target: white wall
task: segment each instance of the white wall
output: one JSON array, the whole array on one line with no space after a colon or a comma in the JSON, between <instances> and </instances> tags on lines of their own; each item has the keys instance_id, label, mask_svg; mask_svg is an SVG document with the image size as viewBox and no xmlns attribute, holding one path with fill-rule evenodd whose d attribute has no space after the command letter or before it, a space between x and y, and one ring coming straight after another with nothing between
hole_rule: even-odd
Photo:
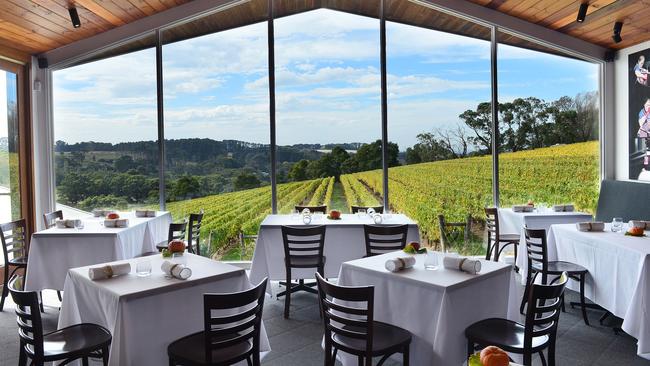
<instances>
[{"instance_id":1,"label":"white wall","mask_svg":"<svg viewBox=\"0 0 650 366\"><path fill-rule=\"evenodd\" d=\"M620 50L617 54L614 64L614 71L615 75L614 88L615 99L614 138L615 170L615 179L620 180L629 180L629 163L628 128L629 124L628 117L629 110L628 101L628 67L628 56L633 53L650 48L650 41Z\"/></svg>"}]
</instances>

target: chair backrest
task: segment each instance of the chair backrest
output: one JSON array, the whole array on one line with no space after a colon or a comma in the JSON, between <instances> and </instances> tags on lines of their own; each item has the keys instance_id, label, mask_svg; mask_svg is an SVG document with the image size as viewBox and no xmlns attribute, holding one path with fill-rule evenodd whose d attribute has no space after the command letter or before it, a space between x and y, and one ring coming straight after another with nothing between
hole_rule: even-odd
<instances>
[{"instance_id":1,"label":"chair backrest","mask_svg":"<svg viewBox=\"0 0 650 366\"><path fill-rule=\"evenodd\" d=\"M195 254L200 255L200 233L202 220L204 213L202 208L199 213L194 213L189 215L188 228L187 226L188 234L187 236L188 240L187 244L189 252Z\"/></svg>"},{"instance_id":2,"label":"chair backrest","mask_svg":"<svg viewBox=\"0 0 650 366\"><path fill-rule=\"evenodd\" d=\"M371 208L377 213L383 214L384 210L383 206L356 206L352 205L351 208L351 213L354 214L358 212L360 211L358 210L363 210L367 212L368 209Z\"/></svg>"},{"instance_id":3,"label":"chair backrest","mask_svg":"<svg viewBox=\"0 0 650 366\"><path fill-rule=\"evenodd\" d=\"M408 229L408 225L404 224L404 225L381 226L375 225L364 225L364 230L366 250L366 256L368 257L398 250L404 249L406 244Z\"/></svg>"},{"instance_id":4,"label":"chair backrest","mask_svg":"<svg viewBox=\"0 0 650 366\"><path fill-rule=\"evenodd\" d=\"M37 357L43 357L44 352L43 347L43 333L42 322L39 303L37 292L28 292L23 290L24 286L24 277L15 274L10 281L8 287L9 291L16 306L15 310L17 317L18 330L21 346L32 345L34 353Z\"/></svg>"},{"instance_id":5,"label":"chair backrest","mask_svg":"<svg viewBox=\"0 0 650 366\"><path fill-rule=\"evenodd\" d=\"M493 244L498 241L499 235L499 224L498 209L494 207L485 207L486 218L486 222L487 236L488 241L487 245L486 260L491 260Z\"/></svg>"},{"instance_id":6,"label":"chair backrest","mask_svg":"<svg viewBox=\"0 0 650 366\"><path fill-rule=\"evenodd\" d=\"M26 234L26 223L24 219L21 219L7 223L0 224L0 239L2 243L3 252L5 263L8 263L10 259L19 258L26 258L28 254L29 248L28 238Z\"/></svg>"},{"instance_id":7,"label":"chair backrest","mask_svg":"<svg viewBox=\"0 0 650 366\"><path fill-rule=\"evenodd\" d=\"M295 205L295 210L299 211L297 212L302 212L306 207L311 213L318 212L325 214L327 214L327 205L309 206L307 206Z\"/></svg>"},{"instance_id":8,"label":"chair backrest","mask_svg":"<svg viewBox=\"0 0 650 366\"><path fill-rule=\"evenodd\" d=\"M650 220L650 206L643 204L639 204L639 200L647 199L650 195L650 187L647 183L626 181L604 180L601 183L595 221L611 222L614 217L621 217L626 222L633 219L638 220Z\"/></svg>"},{"instance_id":9,"label":"chair backrest","mask_svg":"<svg viewBox=\"0 0 650 366\"><path fill-rule=\"evenodd\" d=\"M268 278L264 278L258 285L251 289L234 293L217 294L207 293L203 295L204 307L204 318L205 348L207 364L212 364L212 355L214 350L223 349L244 342L251 342L253 346L252 352L259 352L260 333L265 293Z\"/></svg>"},{"instance_id":10,"label":"chair backrest","mask_svg":"<svg viewBox=\"0 0 650 366\"><path fill-rule=\"evenodd\" d=\"M182 240L184 241L186 237L185 234L186 234L187 222L183 222L181 223L172 223L169 225L168 236L168 242L178 239L178 240Z\"/></svg>"},{"instance_id":11,"label":"chair backrest","mask_svg":"<svg viewBox=\"0 0 650 366\"><path fill-rule=\"evenodd\" d=\"M366 345L366 364L371 366L372 356L374 308L374 286L352 287L339 286L327 282L320 274L316 272L321 311L324 323L325 339L326 345L332 343L339 347L332 335L337 335L365 341Z\"/></svg>"},{"instance_id":12,"label":"chair backrest","mask_svg":"<svg viewBox=\"0 0 650 366\"><path fill-rule=\"evenodd\" d=\"M563 293L569 276L564 272L555 284L546 285L540 284L533 284L528 297L528 305L526 315L524 334L524 349L530 350L532 347L532 338L548 335L551 342L555 342L556 335L562 302L561 297Z\"/></svg>"},{"instance_id":13,"label":"chair backrest","mask_svg":"<svg viewBox=\"0 0 650 366\"><path fill-rule=\"evenodd\" d=\"M546 229L533 229L525 228L525 239L527 251L527 263L528 273L531 273L531 268L537 263L542 270L542 272L546 272L548 268L547 243L546 238Z\"/></svg>"},{"instance_id":14,"label":"chair backrest","mask_svg":"<svg viewBox=\"0 0 650 366\"><path fill-rule=\"evenodd\" d=\"M326 226L320 224L319 226L297 227L282 226L281 228L284 247L285 259L285 267L301 268L301 265L296 263L299 259L311 259L310 265L302 268L313 268L312 263L317 263L318 267L324 266L324 259L323 257Z\"/></svg>"},{"instance_id":15,"label":"chair backrest","mask_svg":"<svg viewBox=\"0 0 650 366\"><path fill-rule=\"evenodd\" d=\"M471 215L467 215L466 222L447 222L444 215L438 215L438 219L439 225L442 250L444 251L455 244L466 244L469 240L471 228ZM462 242L460 243L462 237Z\"/></svg>"},{"instance_id":16,"label":"chair backrest","mask_svg":"<svg viewBox=\"0 0 650 366\"><path fill-rule=\"evenodd\" d=\"M63 214L61 210L59 210L52 212L43 214L45 228L50 228L56 225L55 224L56 219L63 219Z\"/></svg>"}]
</instances>

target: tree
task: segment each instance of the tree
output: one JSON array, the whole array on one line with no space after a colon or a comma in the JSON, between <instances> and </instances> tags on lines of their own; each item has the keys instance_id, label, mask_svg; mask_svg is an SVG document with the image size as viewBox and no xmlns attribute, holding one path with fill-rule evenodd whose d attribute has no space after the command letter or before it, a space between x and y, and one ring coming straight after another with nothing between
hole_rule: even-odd
<instances>
[{"instance_id":1,"label":"tree","mask_svg":"<svg viewBox=\"0 0 650 366\"><path fill-rule=\"evenodd\" d=\"M130 155L123 155L116 159L114 163L115 169L119 172L125 172L136 167L136 166L133 159Z\"/></svg>"},{"instance_id":2,"label":"tree","mask_svg":"<svg viewBox=\"0 0 650 366\"><path fill-rule=\"evenodd\" d=\"M485 153L490 153L492 146L492 127L491 106L491 102L482 102L477 106L476 110L467 110L460 115L459 117L472 132L474 135L467 139L478 149Z\"/></svg>"},{"instance_id":3,"label":"tree","mask_svg":"<svg viewBox=\"0 0 650 366\"><path fill-rule=\"evenodd\" d=\"M200 189L200 182L196 177L188 175L184 175L179 178L174 182L171 193L175 200L179 200L197 197Z\"/></svg>"},{"instance_id":4,"label":"tree","mask_svg":"<svg viewBox=\"0 0 650 366\"><path fill-rule=\"evenodd\" d=\"M378 169L382 169L382 144L381 140L377 140L374 142L369 144L365 144L360 147L355 155L356 160L360 171L364 171ZM399 157L399 148L397 144L392 142L388 142L388 166L390 167L399 165L398 155Z\"/></svg>"},{"instance_id":5,"label":"tree","mask_svg":"<svg viewBox=\"0 0 650 366\"><path fill-rule=\"evenodd\" d=\"M288 176L292 181L302 181L308 179L307 170L309 164L309 160L303 159L293 164L289 171Z\"/></svg>"},{"instance_id":6,"label":"tree","mask_svg":"<svg viewBox=\"0 0 650 366\"><path fill-rule=\"evenodd\" d=\"M248 189L257 188L261 186L261 182L253 173L241 172L235 179L233 185L236 191Z\"/></svg>"}]
</instances>

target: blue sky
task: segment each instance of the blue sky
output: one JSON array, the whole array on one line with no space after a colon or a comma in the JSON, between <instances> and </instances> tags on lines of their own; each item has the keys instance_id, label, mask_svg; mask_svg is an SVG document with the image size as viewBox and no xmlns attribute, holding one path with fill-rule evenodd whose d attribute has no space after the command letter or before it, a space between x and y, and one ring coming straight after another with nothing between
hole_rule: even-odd
<instances>
[{"instance_id":1,"label":"blue sky","mask_svg":"<svg viewBox=\"0 0 650 366\"><path fill-rule=\"evenodd\" d=\"M346 142L370 142L380 137L379 20L323 9L278 19L275 23L277 134L278 144ZM269 143L266 23L262 23L167 45L163 48L165 92L165 138L204 137ZM389 138L399 144L402 150L414 144L418 133L435 129L456 128L459 114L490 98L489 42L389 22L387 30L389 114ZM54 72L55 138L69 142L94 140L112 142L156 139L155 66L153 49L134 53ZM499 49L499 93L501 102L530 95L549 100L598 89L598 68L593 64L501 45Z\"/></svg>"}]
</instances>

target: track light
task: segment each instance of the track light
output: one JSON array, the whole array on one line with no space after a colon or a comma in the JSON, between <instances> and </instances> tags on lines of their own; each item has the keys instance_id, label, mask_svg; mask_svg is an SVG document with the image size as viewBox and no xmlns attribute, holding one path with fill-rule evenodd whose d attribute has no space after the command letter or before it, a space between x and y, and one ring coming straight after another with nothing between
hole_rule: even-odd
<instances>
[{"instance_id":1,"label":"track light","mask_svg":"<svg viewBox=\"0 0 650 366\"><path fill-rule=\"evenodd\" d=\"M81 25L80 19L76 8L75 7L71 7L70 9L69 7L69 12L70 18L74 28L79 28Z\"/></svg>"},{"instance_id":2,"label":"track light","mask_svg":"<svg viewBox=\"0 0 650 366\"><path fill-rule=\"evenodd\" d=\"M622 40L621 34L623 23L624 22L616 22L614 25L613 34L612 39L613 39L615 43L620 43Z\"/></svg>"},{"instance_id":3,"label":"track light","mask_svg":"<svg viewBox=\"0 0 650 366\"><path fill-rule=\"evenodd\" d=\"M580 23L584 22L586 17L588 8L589 6L588 2L585 2L580 5L579 10L576 21Z\"/></svg>"}]
</instances>

